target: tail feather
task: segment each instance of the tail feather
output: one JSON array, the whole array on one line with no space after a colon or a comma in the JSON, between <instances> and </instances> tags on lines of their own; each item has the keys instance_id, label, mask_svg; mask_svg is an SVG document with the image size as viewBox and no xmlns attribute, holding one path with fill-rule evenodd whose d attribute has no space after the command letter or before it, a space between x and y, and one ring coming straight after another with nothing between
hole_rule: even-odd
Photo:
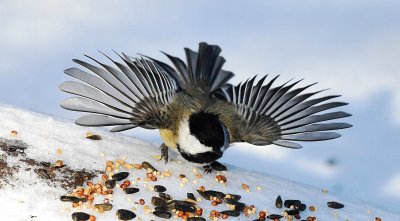
<instances>
[{"instance_id":1,"label":"tail feather","mask_svg":"<svg viewBox=\"0 0 400 221\"><path fill-rule=\"evenodd\" d=\"M209 45L203 42L199 44L198 52L195 52L185 47L186 60L186 64L182 60L178 58L163 52L172 63L175 69L164 63L155 59L151 58L154 62L165 70L175 79L179 86L183 90L194 87L202 90L208 93L212 93L225 85L234 75L233 73L222 69L223 64L225 63L225 59L220 54L221 50L219 46L215 45Z\"/></svg>"}]
</instances>

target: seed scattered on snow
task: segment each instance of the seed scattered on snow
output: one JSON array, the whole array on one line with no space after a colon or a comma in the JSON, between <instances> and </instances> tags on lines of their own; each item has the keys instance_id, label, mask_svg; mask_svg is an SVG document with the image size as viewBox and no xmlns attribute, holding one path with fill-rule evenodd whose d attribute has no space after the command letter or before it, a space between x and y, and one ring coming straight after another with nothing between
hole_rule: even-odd
<instances>
[{"instance_id":1,"label":"seed scattered on snow","mask_svg":"<svg viewBox=\"0 0 400 221\"><path fill-rule=\"evenodd\" d=\"M167 190L164 186L160 185L155 185L154 187L154 191L157 192L165 192Z\"/></svg>"},{"instance_id":2,"label":"seed scattered on snow","mask_svg":"<svg viewBox=\"0 0 400 221\"><path fill-rule=\"evenodd\" d=\"M16 130L12 130L10 135L13 137L17 136L17 134L18 134Z\"/></svg>"},{"instance_id":3,"label":"seed scattered on snow","mask_svg":"<svg viewBox=\"0 0 400 221\"><path fill-rule=\"evenodd\" d=\"M112 204L108 203L103 203L101 204L95 204L95 208L100 209L100 208L104 211L108 211L112 210L113 206Z\"/></svg>"},{"instance_id":4,"label":"seed scattered on snow","mask_svg":"<svg viewBox=\"0 0 400 221\"><path fill-rule=\"evenodd\" d=\"M163 211L159 210L160 211L154 211L153 214L158 217L166 219L170 219L172 216L172 214L171 213L167 211Z\"/></svg>"},{"instance_id":5,"label":"seed scattered on snow","mask_svg":"<svg viewBox=\"0 0 400 221\"><path fill-rule=\"evenodd\" d=\"M85 221L89 219L90 217L90 215L86 213L82 212L75 212L71 215L72 219L72 220L77 221Z\"/></svg>"},{"instance_id":6,"label":"seed scattered on snow","mask_svg":"<svg viewBox=\"0 0 400 221\"><path fill-rule=\"evenodd\" d=\"M149 162L145 161L143 162L142 163L142 167L147 170L150 170L150 172L157 171L159 171L157 169L152 166Z\"/></svg>"},{"instance_id":7,"label":"seed scattered on snow","mask_svg":"<svg viewBox=\"0 0 400 221\"><path fill-rule=\"evenodd\" d=\"M282 199L280 195L279 194L275 201L275 205L277 209L278 208L281 209L283 204L283 203Z\"/></svg>"},{"instance_id":8,"label":"seed scattered on snow","mask_svg":"<svg viewBox=\"0 0 400 221\"><path fill-rule=\"evenodd\" d=\"M340 203L333 201L329 202L327 202L327 205L329 208L338 209L344 208L344 205Z\"/></svg>"},{"instance_id":9,"label":"seed scattered on snow","mask_svg":"<svg viewBox=\"0 0 400 221\"><path fill-rule=\"evenodd\" d=\"M242 185L241 183L242 190L243 188L246 192L250 192L249 186L247 184L243 183Z\"/></svg>"},{"instance_id":10,"label":"seed scattered on snow","mask_svg":"<svg viewBox=\"0 0 400 221\"><path fill-rule=\"evenodd\" d=\"M99 135L93 134L91 132L87 132L89 133L86 133L86 137L87 139L96 140L100 140L103 138Z\"/></svg>"},{"instance_id":11,"label":"seed scattered on snow","mask_svg":"<svg viewBox=\"0 0 400 221\"><path fill-rule=\"evenodd\" d=\"M126 194L133 194L139 192L139 189L137 188L131 187L127 187L129 188L125 188L124 191Z\"/></svg>"},{"instance_id":12,"label":"seed scattered on snow","mask_svg":"<svg viewBox=\"0 0 400 221\"><path fill-rule=\"evenodd\" d=\"M127 172L119 172L121 173L117 173L112 176L112 178L116 180L116 181L120 181L126 179L129 175L129 173Z\"/></svg>"},{"instance_id":13,"label":"seed scattered on snow","mask_svg":"<svg viewBox=\"0 0 400 221\"><path fill-rule=\"evenodd\" d=\"M117 216L119 220L131 220L136 217L136 214L134 212L124 209L119 209L118 211L117 209L116 216Z\"/></svg>"}]
</instances>

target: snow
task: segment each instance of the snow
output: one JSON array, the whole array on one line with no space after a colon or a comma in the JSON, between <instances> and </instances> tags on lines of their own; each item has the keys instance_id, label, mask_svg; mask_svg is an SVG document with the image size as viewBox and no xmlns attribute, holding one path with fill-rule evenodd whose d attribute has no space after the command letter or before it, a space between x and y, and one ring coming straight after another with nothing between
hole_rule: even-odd
<instances>
[{"instance_id":1,"label":"snow","mask_svg":"<svg viewBox=\"0 0 400 221\"><path fill-rule=\"evenodd\" d=\"M147 182L142 180L136 183L141 192L131 195L127 195L117 188L110 202L114 205L113 210L99 215L92 210L83 208L82 211L95 215L98 220L117 220L114 212L118 209L129 209L136 208L137 220L162 220L149 213L145 213L142 206L135 203L142 197L151 208L150 199L157 194L148 188L155 184L161 184L167 188L167 192L175 199L185 199L188 192L194 193L198 197L196 189L202 185L209 189L230 193L238 194L242 196L241 202L255 205L258 211L266 209L269 214L275 213L280 214L284 210L275 208L274 203L277 196L281 195L283 199L298 199L307 204L316 206L317 210L313 212L307 210L301 213L302 220L309 216L315 216L320 220L373 220L378 216L385 220L400 220L400 215L395 214L354 199L346 199L336 196L329 192L324 194L319 188L289 181L283 178L267 175L228 165L228 171L223 173L228 179L226 187L215 181L215 173L204 175L200 180L195 177L194 169L202 173L202 169L185 162L179 155L169 153L173 161L165 165L163 161L158 161L154 156L160 155L159 148L153 145L122 134L108 132L104 129L80 127L71 122L45 115L31 112L0 104L0 138L21 140L30 145L26 152L27 156L38 161L56 162L60 160L73 169L104 170L106 161L110 160L123 159L127 162L132 163L150 162L156 168L162 171L166 168L174 174L168 178L159 178L157 182ZM8 185L0 189L0 217L9 220L71 220L71 214L78 210L72 208L70 203L60 202L59 197L69 192L59 186L49 186L50 181L39 178L32 170L28 171L21 168L10 181L12 185ZM220 211L229 209L224 205L211 206L211 202L203 199L198 205L204 209L203 217L207 218L211 209L215 209ZM133 181L138 177L145 178L145 170L121 170L130 172L129 179ZM327 201L336 201L344 204L345 208L338 210L331 209L326 206ZM87 132L102 135L102 140L95 141L84 138ZM184 185L180 186L179 174L185 174L190 181ZM228 220L253 220L257 218L254 214L248 218L242 215L237 218L232 218ZM7 164L12 165L18 162L17 158L7 157ZM242 182L250 185L250 192L246 193L241 186ZM97 196L94 203L101 203L104 196ZM12 130L18 131L17 136L11 136ZM100 174L93 182L98 183L101 179ZM57 154L57 149L61 149L63 154ZM290 177L290 173L284 175Z\"/></svg>"}]
</instances>

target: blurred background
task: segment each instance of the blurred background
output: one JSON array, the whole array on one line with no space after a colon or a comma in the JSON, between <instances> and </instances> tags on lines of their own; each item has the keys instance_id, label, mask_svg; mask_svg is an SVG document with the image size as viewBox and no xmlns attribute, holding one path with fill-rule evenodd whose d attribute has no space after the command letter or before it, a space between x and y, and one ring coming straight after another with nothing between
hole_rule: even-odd
<instances>
[{"instance_id":1,"label":"blurred background","mask_svg":"<svg viewBox=\"0 0 400 221\"><path fill-rule=\"evenodd\" d=\"M74 58L85 59L84 53L107 62L98 50L117 58L112 49L135 56L140 53L166 61L160 50L180 57L184 57L183 46L197 50L198 42L203 41L220 46L227 61L223 68L235 72L234 84L257 74L274 76L280 73L279 84L291 79L305 78L303 85L319 81L311 90L332 88L320 95L343 94L338 100L351 103L344 110L355 115L345 120L353 124L353 128L341 131L343 137L328 142L303 143L304 149L294 150L273 146L259 147L243 144L233 145L222 158L223 162L323 188L347 198L355 198L400 213L400 110L400 2L395 0L317 1L308 0L298 1L214 1L210 0L196 1L61 1L0 1L0 103L52 115L58 118L73 120L80 115L59 108L59 102L69 96L57 90L62 81L71 80L62 70L76 65L70 60ZM161 143L158 132L135 129L126 133L157 145Z\"/></svg>"}]
</instances>

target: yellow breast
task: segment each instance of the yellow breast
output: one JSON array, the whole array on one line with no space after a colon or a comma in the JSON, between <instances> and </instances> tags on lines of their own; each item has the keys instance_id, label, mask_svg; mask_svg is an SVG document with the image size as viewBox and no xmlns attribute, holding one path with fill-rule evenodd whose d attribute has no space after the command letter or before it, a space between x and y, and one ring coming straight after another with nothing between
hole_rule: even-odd
<instances>
[{"instance_id":1,"label":"yellow breast","mask_svg":"<svg viewBox=\"0 0 400 221\"><path fill-rule=\"evenodd\" d=\"M177 145L178 138L177 134L175 134L172 130L166 129L160 129L160 135L165 145L169 148L171 148L176 149Z\"/></svg>"}]
</instances>

